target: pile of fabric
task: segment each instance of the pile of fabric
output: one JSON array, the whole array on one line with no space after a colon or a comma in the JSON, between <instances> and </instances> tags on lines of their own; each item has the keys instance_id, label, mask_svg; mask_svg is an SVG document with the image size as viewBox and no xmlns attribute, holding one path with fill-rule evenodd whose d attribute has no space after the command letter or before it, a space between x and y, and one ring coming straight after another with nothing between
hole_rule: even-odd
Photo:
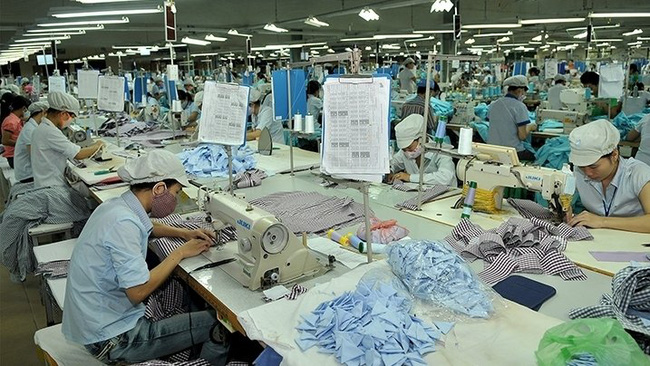
<instances>
[{"instance_id":1,"label":"pile of fabric","mask_svg":"<svg viewBox=\"0 0 650 366\"><path fill-rule=\"evenodd\" d=\"M553 129L563 129L565 125L561 122L553 119L547 119L542 122L538 127L538 131L542 132L546 130Z\"/></svg>"},{"instance_id":2,"label":"pile of fabric","mask_svg":"<svg viewBox=\"0 0 650 366\"><path fill-rule=\"evenodd\" d=\"M154 122L142 122L138 121L134 122L127 121L126 123L120 123L119 128L119 137L131 137L153 131L157 130L159 128L159 124ZM114 120L111 127L104 130L99 130L100 136L109 137L116 137L118 128L114 128Z\"/></svg>"},{"instance_id":3,"label":"pile of fabric","mask_svg":"<svg viewBox=\"0 0 650 366\"><path fill-rule=\"evenodd\" d=\"M435 98L431 97L430 100L430 106L433 110L436 116L445 116L451 118L454 113L454 109L452 103Z\"/></svg>"},{"instance_id":4,"label":"pile of fabric","mask_svg":"<svg viewBox=\"0 0 650 366\"><path fill-rule=\"evenodd\" d=\"M569 162L570 146L568 136L559 136L546 140L545 144L535 153L536 158L535 165L553 168L554 169L562 169L563 165Z\"/></svg>"},{"instance_id":5,"label":"pile of fabric","mask_svg":"<svg viewBox=\"0 0 650 366\"><path fill-rule=\"evenodd\" d=\"M226 151L223 146L211 144L202 144L191 150L185 150L177 155L183 164L188 175L196 177L221 177L228 176L228 156ZM253 151L247 146L242 146L235 150L232 157L233 174L238 174L256 167L256 161L253 156Z\"/></svg>"},{"instance_id":6,"label":"pile of fabric","mask_svg":"<svg viewBox=\"0 0 650 366\"><path fill-rule=\"evenodd\" d=\"M628 132L636 127L640 120L646 116L642 113L633 114L628 116L621 112L612 120L613 125L618 129L621 135L621 139L624 140L626 137Z\"/></svg>"},{"instance_id":7,"label":"pile of fabric","mask_svg":"<svg viewBox=\"0 0 650 366\"><path fill-rule=\"evenodd\" d=\"M423 192L421 196L422 204L426 203L441 195L445 193L449 190L449 186L439 185L434 185L432 186L427 186ZM419 194L417 194L413 197L403 202L396 204L395 207L400 209L417 210L418 208L418 198ZM412 191L406 187L409 187L402 183L400 186L399 182L401 181L396 181L393 185L394 189L405 191Z\"/></svg>"},{"instance_id":8,"label":"pile of fabric","mask_svg":"<svg viewBox=\"0 0 650 366\"><path fill-rule=\"evenodd\" d=\"M586 274L563 254L567 244L567 240L578 240L593 239L587 230L583 227L571 227L563 223L556 227L550 223L534 217L530 219L511 218L496 229L486 230L464 218L452 231L452 234L444 239L464 258L471 261L481 259L485 261L485 269L478 274L485 282L491 285L499 282L513 273L523 272L528 273L543 273L551 275L558 275L565 280L586 280Z\"/></svg>"},{"instance_id":9,"label":"pile of fabric","mask_svg":"<svg viewBox=\"0 0 650 366\"><path fill-rule=\"evenodd\" d=\"M237 189L253 187L261 185L263 179L267 178L267 173L259 169L253 169L238 173L233 179L234 189ZM230 190L228 186L226 190Z\"/></svg>"},{"instance_id":10,"label":"pile of fabric","mask_svg":"<svg viewBox=\"0 0 650 366\"><path fill-rule=\"evenodd\" d=\"M161 219L155 219L156 222L174 227L192 230L201 229L213 230L212 224L206 221L206 214L200 214L187 219L178 214L172 214ZM155 238L150 241L150 247L162 262L171 252L186 243L185 239L173 237L164 237L160 238ZM237 239L237 234L235 228L229 226L219 232L219 235L216 240L216 245L222 245L226 243Z\"/></svg>"}]
</instances>

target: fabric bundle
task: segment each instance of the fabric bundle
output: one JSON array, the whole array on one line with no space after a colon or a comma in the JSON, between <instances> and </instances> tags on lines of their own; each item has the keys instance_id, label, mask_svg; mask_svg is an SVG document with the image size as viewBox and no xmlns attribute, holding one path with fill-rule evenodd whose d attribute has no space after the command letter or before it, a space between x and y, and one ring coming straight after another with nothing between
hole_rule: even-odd
<instances>
[{"instance_id":1,"label":"fabric bundle","mask_svg":"<svg viewBox=\"0 0 650 366\"><path fill-rule=\"evenodd\" d=\"M426 203L441 195L445 193L449 190L449 186L439 185L433 185L428 188L422 192L422 204ZM395 207L400 209L417 210L418 206L418 195L414 195L416 196L403 202L396 204Z\"/></svg>"},{"instance_id":2,"label":"fabric bundle","mask_svg":"<svg viewBox=\"0 0 650 366\"><path fill-rule=\"evenodd\" d=\"M184 151L177 155L185 167L187 174L197 177L223 177L228 176L229 172L228 163L228 156L226 151L223 146L211 144L202 144L193 149ZM256 161L252 156L254 152L248 146L242 146L235 150L232 157L233 174L238 174L251 169L255 168Z\"/></svg>"},{"instance_id":3,"label":"fabric bundle","mask_svg":"<svg viewBox=\"0 0 650 366\"><path fill-rule=\"evenodd\" d=\"M258 186L262 184L263 179L267 178L267 174L263 171L259 169L250 170L238 173L233 179L233 183L235 188L246 188ZM226 189L229 190L229 187Z\"/></svg>"},{"instance_id":4,"label":"fabric bundle","mask_svg":"<svg viewBox=\"0 0 650 366\"><path fill-rule=\"evenodd\" d=\"M546 119L548 120L544 120L538 127L538 130L541 132L551 129L563 129L565 125L561 122L557 120L551 119Z\"/></svg>"},{"instance_id":5,"label":"fabric bundle","mask_svg":"<svg viewBox=\"0 0 650 366\"><path fill-rule=\"evenodd\" d=\"M640 120L645 117L645 113L640 113L634 114L627 116L625 113L621 112L612 120L612 124L618 129L621 135L621 139L624 141L629 131L635 129Z\"/></svg>"},{"instance_id":6,"label":"fabric bundle","mask_svg":"<svg viewBox=\"0 0 650 366\"><path fill-rule=\"evenodd\" d=\"M452 230L452 234L444 239L464 258L471 261L481 259L485 261L485 268L479 275L485 282L491 285L499 282L513 273L519 272L558 275L565 280L586 280L586 275L571 261L562 252L566 249L567 239L581 240L591 238L584 228L573 228L564 224L557 227L550 223L536 218L529 219L511 218L497 228L486 231L468 220L464 219Z\"/></svg>"},{"instance_id":7,"label":"fabric bundle","mask_svg":"<svg viewBox=\"0 0 650 366\"><path fill-rule=\"evenodd\" d=\"M430 100L430 106L433 110L436 116L446 116L450 118L454 115L454 108L451 102L443 101L437 98L432 97Z\"/></svg>"},{"instance_id":8,"label":"fabric bundle","mask_svg":"<svg viewBox=\"0 0 650 366\"><path fill-rule=\"evenodd\" d=\"M531 200L523 199L508 198L507 201L521 216L527 219L530 219L534 217L544 220L552 220L555 216L552 211L542 206Z\"/></svg>"},{"instance_id":9,"label":"fabric bundle","mask_svg":"<svg viewBox=\"0 0 650 366\"><path fill-rule=\"evenodd\" d=\"M545 144L535 153L536 159L534 164L559 170L562 169L563 165L569 163L570 145L568 136L560 136L545 140Z\"/></svg>"},{"instance_id":10,"label":"fabric bundle","mask_svg":"<svg viewBox=\"0 0 650 366\"><path fill-rule=\"evenodd\" d=\"M374 217L370 219L371 228L372 243L387 244L401 239L407 236L409 233L408 229L398 225L396 220L392 220L382 221ZM361 224L359 227L356 235L362 240L366 241L365 229L365 225Z\"/></svg>"},{"instance_id":11,"label":"fabric bundle","mask_svg":"<svg viewBox=\"0 0 650 366\"><path fill-rule=\"evenodd\" d=\"M144 134L155 130L159 128L159 124L152 122L142 122L138 121L134 122L127 121L119 124L119 137L131 137ZM117 134L117 128L114 127L99 131L100 136L109 137L115 137Z\"/></svg>"},{"instance_id":12,"label":"fabric bundle","mask_svg":"<svg viewBox=\"0 0 650 366\"><path fill-rule=\"evenodd\" d=\"M41 275L50 279L66 278L68 273L69 265L70 260L57 260L38 264L36 269L34 273L36 275Z\"/></svg>"}]
</instances>

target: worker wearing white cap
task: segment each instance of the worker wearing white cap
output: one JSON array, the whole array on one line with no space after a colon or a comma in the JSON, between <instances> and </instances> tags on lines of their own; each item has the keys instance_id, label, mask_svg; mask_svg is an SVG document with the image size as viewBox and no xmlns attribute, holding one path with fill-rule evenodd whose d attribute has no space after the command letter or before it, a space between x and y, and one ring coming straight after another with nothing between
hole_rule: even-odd
<instances>
[{"instance_id":1,"label":"worker wearing white cap","mask_svg":"<svg viewBox=\"0 0 650 366\"><path fill-rule=\"evenodd\" d=\"M630 130L627 135L626 138L627 141L639 141L639 147L637 152L635 156L635 159L643 162L650 166L650 113L643 118L639 122L634 129Z\"/></svg>"},{"instance_id":2,"label":"worker wearing white cap","mask_svg":"<svg viewBox=\"0 0 650 366\"><path fill-rule=\"evenodd\" d=\"M160 358L202 343L201 357L214 365L225 365L228 347L224 342L217 343L211 340L212 331L218 322L212 312L204 311L177 315L157 321L145 318L145 306L142 302L165 282L182 259L198 255L208 250L214 237L213 233L205 229L189 230L152 222L148 216L162 217L171 214L175 208L177 195L188 182L183 165L173 153L163 150L153 150L146 155L128 162L117 171L120 178L130 184L130 188L120 196L102 203L91 215L76 243L70 262L66 290L62 329L65 339L84 345L91 354L101 361L111 363L118 361L131 364ZM187 242L174 250L158 265L150 271L145 260L149 236L181 238Z\"/></svg>"},{"instance_id":3,"label":"worker wearing white cap","mask_svg":"<svg viewBox=\"0 0 650 366\"><path fill-rule=\"evenodd\" d=\"M530 132L535 129L536 125L530 121L527 108L522 102L525 98L528 89L526 76L518 75L507 78L504 82L504 85L507 89L507 94L498 100L490 104L488 111L488 119L490 123L488 134L488 144L512 147L516 149L520 160L535 160L534 153L527 151L524 147L523 141L527 138Z\"/></svg>"},{"instance_id":4,"label":"worker wearing white cap","mask_svg":"<svg viewBox=\"0 0 650 366\"><path fill-rule=\"evenodd\" d=\"M284 134L282 120L276 120L274 117L272 108L261 104L262 93L255 88L251 88L249 99L249 111L252 117L252 130L248 132L246 136L247 140L254 140L260 137L261 133L264 128L268 128L274 143L284 144Z\"/></svg>"},{"instance_id":5,"label":"worker wearing white cap","mask_svg":"<svg viewBox=\"0 0 650 366\"><path fill-rule=\"evenodd\" d=\"M399 149L393 156L390 162L391 168L390 181L399 180L405 182L419 182L419 168L421 159L424 155L424 169L423 182L426 184L436 184L456 187L457 183L455 173L455 167L451 157L437 153L429 152L425 153L420 143L424 121L423 115L413 114L407 117L396 125L395 130L396 142Z\"/></svg>"},{"instance_id":6,"label":"worker wearing white cap","mask_svg":"<svg viewBox=\"0 0 650 366\"><path fill-rule=\"evenodd\" d=\"M563 90L567 89L566 85L566 77L561 74L555 74L554 81L555 85L548 89L547 98L548 96L549 109L556 110L561 110L563 106L560 99L560 95Z\"/></svg>"},{"instance_id":7,"label":"worker wearing white cap","mask_svg":"<svg viewBox=\"0 0 650 366\"><path fill-rule=\"evenodd\" d=\"M83 148L69 141L61 130L70 125L79 113L80 106L78 100L69 94L60 92L51 92L48 96L49 109L32 136L31 160L35 188L67 185L64 174L68 159L82 160L90 157L102 147L103 143L98 140L93 145Z\"/></svg>"},{"instance_id":8,"label":"worker wearing white cap","mask_svg":"<svg viewBox=\"0 0 650 366\"><path fill-rule=\"evenodd\" d=\"M195 91L195 85L191 78L187 78L184 82L184 88L186 92L192 95L194 95Z\"/></svg>"},{"instance_id":9,"label":"worker wearing white cap","mask_svg":"<svg viewBox=\"0 0 650 366\"><path fill-rule=\"evenodd\" d=\"M15 162L15 178L21 183L26 183L33 182L33 177L31 161L31 147L33 134L45 115L49 107L47 102L35 102L28 107L29 119L25 124L21 131L15 146L15 152L14 156Z\"/></svg>"},{"instance_id":10,"label":"worker wearing white cap","mask_svg":"<svg viewBox=\"0 0 650 366\"><path fill-rule=\"evenodd\" d=\"M415 62L412 58L408 57L403 63L404 68L398 73L398 78L401 90L406 90L410 94L415 93L416 89L416 82L417 78L415 72Z\"/></svg>"},{"instance_id":11,"label":"worker wearing white cap","mask_svg":"<svg viewBox=\"0 0 650 366\"><path fill-rule=\"evenodd\" d=\"M204 92L200 91L195 95L192 103L188 107L188 113L189 111L188 120L190 126L196 126L200 120L201 112L201 108Z\"/></svg>"},{"instance_id":12,"label":"worker wearing white cap","mask_svg":"<svg viewBox=\"0 0 650 366\"><path fill-rule=\"evenodd\" d=\"M574 129L569 136L571 151L569 159L574 166L577 191L586 210L568 220L571 225L578 225L596 228L606 228L637 232L650 233L650 166L633 158L625 159L621 157L617 148L620 140L620 132L607 120L601 119Z\"/></svg>"}]
</instances>

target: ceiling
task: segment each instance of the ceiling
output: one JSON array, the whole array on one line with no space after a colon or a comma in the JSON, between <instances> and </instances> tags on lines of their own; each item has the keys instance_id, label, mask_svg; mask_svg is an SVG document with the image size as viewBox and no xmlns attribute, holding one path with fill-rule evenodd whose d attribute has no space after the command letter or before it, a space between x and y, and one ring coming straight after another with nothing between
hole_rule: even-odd
<instances>
[{"instance_id":1,"label":"ceiling","mask_svg":"<svg viewBox=\"0 0 650 366\"><path fill-rule=\"evenodd\" d=\"M280 44L326 42L328 47L338 51L356 44L362 49L366 46L375 46L376 41L340 41L346 38L371 36L378 34L410 33L414 31L452 29L451 13L429 13L433 0L243 0L239 1L207 0L176 0L178 41L187 36L201 40L208 34L227 38L226 42L214 42L206 46L189 45L189 54L214 53L226 54L230 52L240 55L245 51L245 38L228 35L228 29L235 29L242 33L252 34L253 47ZM522 19L586 17L589 12L650 12L650 2L598 0L568 1L555 0L463 0L459 7L463 25L492 23L515 23ZM66 60L114 52L113 46L164 46L163 13L142 15L128 15L129 24L105 25L104 29L88 31L81 35L74 35L59 44L59 60ZM54 18L51 14L66 10L111 9L116 10L134 7L159 7L163 2L149 0L104 4L81 4L73 0L2 0L0 4L0 51L4 50L29 29L44 29L36 23L107 19L119 19L120 16L62 19ZM478 33L513 32L508 43L527 43L542 31L550 35L546 41L585 43L572 37L580 31L567 32L566 28L587 26L589 17L585 21L567 24L533 24L511 29L468 30L462 37L461 51L469 47L464 42ZM596 38L616 38L624 41L611 44L626 49L627 43L637 41L638 36L650 37L650 18L600 18L592 20L594 25L620 24L619 28L596 30ZM400 46L400 50L394 52L412 52L416 50L429 50L442 39L442 34L425 34L422 38L436 37L425 41L398 39L380 40L381 44L393 43ZM381 18L376 21L366 21L357 15L364 7L372 8ZM318 28L303 23L308 16L314 16L331 26ZM473 46L495 44L497 37L476 37ZM262 29L267 22L288 29L287 33L275 33ZM151 54L148 58L168 57L169 50L161 50ZM621 34L638 28L643 29L643 34L624 37ZM186 53L185 48L178 48L177 53ZM644 47L650 45L649 41L642 41ZM139 55L130 57L141 59L145 57ZM323 54L326 50L316 50ZM533 44L531 48L541 46Z\"/></svg>"}]
</instances>

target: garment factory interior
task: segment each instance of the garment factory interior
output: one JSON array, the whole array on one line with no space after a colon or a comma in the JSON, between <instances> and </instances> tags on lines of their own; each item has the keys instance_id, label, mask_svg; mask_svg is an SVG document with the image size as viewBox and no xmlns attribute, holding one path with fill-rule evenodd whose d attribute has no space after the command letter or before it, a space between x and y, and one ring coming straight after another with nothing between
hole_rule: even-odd
<instances>
[{"instance_id":1,"label":"garment factory interior","mask_svg":"<svg viewBox=\"0 0 650 366\"><path fill-rule=\"evenodd\" d=\"M252 0L239 2L216 0L0 0L0 365L232 365L650 365L650 3L641 1L475 0Z\"/></svg>"}]
</instances>

